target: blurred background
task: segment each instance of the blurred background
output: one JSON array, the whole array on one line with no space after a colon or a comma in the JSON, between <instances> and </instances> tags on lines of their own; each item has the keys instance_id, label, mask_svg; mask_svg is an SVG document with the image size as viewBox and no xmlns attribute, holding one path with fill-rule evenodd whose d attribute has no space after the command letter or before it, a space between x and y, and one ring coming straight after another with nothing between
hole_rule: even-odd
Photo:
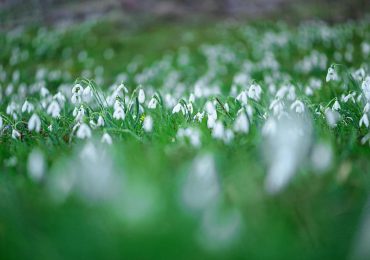
<instances>
[{"instance_id":1,"label":"blurred background","mask_svg":"<svg viewBox=\"0 0 370 260\"><path fill-rule=\"evenodd\" d=\"M75 21L83 20L89 17L99 17L107 14L119 16L125 19L135 20L166 19L222 18L245 19L267 18L291 21L317 18L332 22L344 21L350 19L358 19L364 16L370 9L370 1L364 0L247 0L205 0L201 1L195 0L103 0L0 0L0 19L2 27L14 26L18 25L38 22L53 23L60 21L70 20Z\"/></svg>"}]
</instances>

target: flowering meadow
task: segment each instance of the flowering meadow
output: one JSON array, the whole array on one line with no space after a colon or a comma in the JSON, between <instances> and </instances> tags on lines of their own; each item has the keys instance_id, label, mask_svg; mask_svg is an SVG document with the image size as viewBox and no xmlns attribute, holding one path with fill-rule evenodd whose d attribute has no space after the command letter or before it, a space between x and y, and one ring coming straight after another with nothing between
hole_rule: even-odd
<instances>
[{"instance_id":1,"label":"flowering meadow","mask_svg":"<svg viewBox=\"0 0 370 260\"><path fill-rule=\"evenodd\" d=\"M370 134L369 127L370 105L370 19L363 20L332 25L321 22L307 22L295 25L266 22L243 23L227 22L197 26L178 24L128 28L117 21L95 20L73 25L63 24L47 27L18 27L0 34L0 259L87 259L91 258L172 259L244 258L251 259L370 259Z\"/></svg>"}]
</instances>

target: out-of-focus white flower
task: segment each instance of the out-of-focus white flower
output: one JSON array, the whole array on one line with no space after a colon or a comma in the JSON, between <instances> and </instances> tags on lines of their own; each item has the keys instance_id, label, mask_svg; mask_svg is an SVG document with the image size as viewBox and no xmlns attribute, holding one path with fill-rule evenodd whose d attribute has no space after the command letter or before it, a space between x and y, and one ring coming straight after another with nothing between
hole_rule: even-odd
<instances>
[{"instance_id":1,"label":"out-of-focus white flower","mask_svg":"<svg viewBox=\"0 0 370 260\"><path fill-rule=\"evenodd\" d=\"M216 139L223 139L224 135L224 126L222 122L218 121L216 121L213 128L212 132L212 136Z\"/></svg>"},{"instance_id":2,"label":"out-of-focus white flower","mask_svg":"<svg viewBox=\"0 0 370 260\"><path fill-rule=\"evenodd\" d=\"M40 132L41 128L41 121L38 115L37 114L33 114L30 118L28 122L28 127L29 131L33 131L34 130L36 132Z\"/></svg>"},{"instance_id":3,"label":"out-of-focus white flower","mask_svg":"<svg viewBox=\"0 0 370 260\"><path fill-rule=\"evenodd\" d=\"M21 109L22 113L27 112L27 113L31 113L34 109L34 105L26 100L23 105Z\"/></svg>"},{"instance_id":4,"label":"out-of-focus white flower","mask_svg":"<svg viewBox=\"0 0 370 260\"><path fill-rule=\"evenodd\" d=\"M274 99L271 103L269 107L270 110L273 110L273 114L276 115L278 115L283 111L284 107L282 101L278 99Z\"/></svg>"},{"instance_id":5,"label":"out-of-focus white flower","mask_svg":"<svg viewBox=\"0 0 370 260\"><path fill-rule=\"evenodd\" d=\"M0 129L2 129L3 125L3 120L1 116L0 117Z\"/></svg>"},{"instance_id":6,"label":"out-of-focus white flower","mask_svg":"<svg viewBox=\"0 0 370 260\"><path fill-rule=\"evenodd\" d=\"M330 166L332 161L332 151L331 147L327 144L323 143L319 143L314 146L312 150L311 159L312 165L315 171L322 172L326 171Z\"/></svg>"},{"instance_id":7,"label":"out-of-focus white flower","mask_svg":"<svg viewBox=\"0 0 370 260\"><path fill-rule=\"evenodd\" d=\"M13 127L12 133L12 137L13 139L17 139L21 137L21 134L14 128Z\"/></svg>"},{"instance_id":8,"label":"out-of-focus white flower","mask_svg":"<svg viewBox=\"0 0 370 260\"><path fill-rule=\"evenodd\" d=\"M329 108L328 107L325 111L325 115L328 125L332 128L333 128L337 126L337 123L340 119L340 114L336 111L333 110Z\"/></svg>"},{"instance_id":9,"label":"out-of-focus white flower","mask_svg":"<svg viewBox=\"0 0 370 260\"><path fill-rule=\"evenodd\" d=\"M45 166L45 161L43 153L39 150L35 149L29 154L27 167L28 169L28 174L30 178L34 181L39 182L42 178L44 174L46 165Z\"/></svg>"},{"instance_id":10,"label":"out-of-focus white flower","mask_svg":"<svg viewBox=\"0 0 370 260\"><path fill-rule=\"evenodd\" d=\"M191 144L191 145L195 147L199 147L201 145L200 134L199 130L195 128L185 128L187 129L181 128L180 127L176 135L178 139L179 138L183 138L187 137Z\"/></svg>"},{"instance_id":11,"label":"out-of-focus white flower","mask_svg":"<svg viewBox=\"0 0 370 260\"><path fill-rule=\"evenodd\" d=\"M297 100L291 104L290 109L300 114L304 112L305 108L304 110L304 106L303 102L299 101L301 100Z\"/></svg>"},{"instance_id":12,"label":"out-of-focus white flower","mask_svg":"<svg viewBox=\"0 0 370 260\"><path fill-rule=\"evenodd\" d=\"M236 98L236 100L240 101L243 105L247 105L248 103L248 97L246 92L244 91L242 91Z\"/></svg>"},{"instance_id":13,"label":"out-of-focus white flower","mask_svg":"<svg viewBox=\"0 0 370 260\"><path fill-rule=\"evenodd\" d=\"M237 117L234 123L234 128L233 128L235 132L244 133L248 133L249 129L249 122L247 117L244 111L237 116Z\"/></svg>"},{"instance_id":14,"label":"out-of-focus white flower","mask_svg":"<svg viewBox=\"0 0 370 260\"><path fill-rule=\"evenodd\" d=\"M367 76L363 82L362 81L361 87L365 96L368 101L370 101L370 76Z\"/></svg>"},{"instance_id":15,"label":"out-of-focus white flower","mask_svg":"<svg viewBox=\"0 0 370 260\"><path fill-rule=\"evenodd\" d=\"M138 95L138 100L140 104L143 104L145 101L145 93L143 89L140 89Z\"/></svg>"},{"instance_id":16,"label":"out-of-focus white flower","mask_svg":"<svg viewBox=\"0 0 370 260\"><path fill-rule=\"evenodd\" d=\"M77 131L76 135L79 139L83 139L90 138L91 136L91 130L87 124L83 123L79 126L79 127Z\"/></svg>"},{"instance_id":17,"label":"out-of-focus white flower","mask_svg":"<svg viewBox=\"0 0 370 260\"><path fill-rule=\"evenodd\" d=\"M105 122L102 116L100 114L97 121L97 126L99 127L103 127L105 124Z\"/></svg>"},{"instance_id":18,"label":"out-of-focus white flower","mask_svg":"<svg viewBox=\"0 0 370 260\"><path fill-rule=\"evenodd\" d=\"M55 99L61 104L64 104L66 100L65 96L60 92L56 93L53 97Z\"/></svg>"},{"instance_id":19,"label":"out-of-focus white flower","mask_svg":"<svg viewBox=\"0 0 370 260\"><path fill-rule=\"evenodd\" d=\"M326 82L333 81L338 81L339 79L338 75L334 68L333 67L329 67L326 78Z\"/></svg>"},{"instance_id":20,"label":"out-of-focus white flower","mask_svg":"<svg viewBox=\"0 0 370 260\"><path fill-rule=\"evenodd\" d=\"M60 107L57 101L55 100L53 100L49 105L47 109L47 113L53 117L54 118L59 117L60 115L61 108Z\"/></svg>"},{"instance_id":21,"label":"out-of-focus white flower","mask_svg":"<svg viewBox=\"0 0 370 260\"><path fill-rule=\"evenodd\" d=\"M88 86L83 90L83 94L82 95L85 101L88 101L86 102L90 101L93 96L93 92L90 85Z\"/></svg>"},{"instance_id":22,"label":"out-of-focus white flower","mask_svg":"<svg viewBox=\"0 0 370 260\"><path fill-rule=\"evenodd\" d=\"M143 123L143 128L145 132L151 132L153 127L153 121L152 117L148 115L148 116L145 117Z\"/></svg>"},{"instance_id":23,"label":"out-of-focus white flower","mask_svg":"<svg viewBox=\"0 0 370 260\"><path fill-rule=\"evenodd\" d=\"M369 121L368 117L366 113L364 113L359 122L359 123L360 128L363 124L367 129L369 126Z\"/></svg>"},{"instance_id":24,"label":"out-of-focus white flower","mask_svg":"<svg viewBox=\"0 0 370 260\"><path fill-rule=\"evenodd\" d=\"M210 129L214 128L217 118L217 114L216 113L214 114L209 114L208 116L207 123L207 127Z\"/></svg>"},{"instance_id":25,"label":"out-of-focus white flower","mask_svg":"<svg viewBox=\"0 0 370 260\"><path fill-rule=\"evenodd\" d=\"M189 97L189 103L194 103L195 101L195 96L192 92Z\"/></svg>"},{"instance_id":26,"label":"out-of-focus white flower","mask_svg":"<svg viewBox=\"0 0 370 260\"><path fill-rule=\"evenodd\" d=\"M104 133L101 139L102 144L103 143L107 143L105 144L111 145L112 143L112 139L111 137L108 133Z\"/></svg>"}]
</instances>

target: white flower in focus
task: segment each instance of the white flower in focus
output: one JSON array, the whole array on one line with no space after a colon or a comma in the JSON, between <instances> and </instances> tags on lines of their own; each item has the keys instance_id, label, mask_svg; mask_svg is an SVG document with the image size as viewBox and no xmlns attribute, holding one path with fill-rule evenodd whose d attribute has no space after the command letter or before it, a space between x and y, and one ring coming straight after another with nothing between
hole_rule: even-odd
<instances>
[{"instance_id":1,"label":"white flower in focus","mask_svg":"<svg viewBox=\"0 0 370 260\"><path fill-rule=\"evenodd\" d=\"M261 100L260 99L261 93L262 93L262 89L260 85L256 84L252 84L249 89L248 92L248 97L257 101Z\"/></svg>"},{"instance_id":2,"label":"white flower in focus","mask_svg":"<svg viewBox=\"0 0 370 260\"><path fill-rule=\"evenodd\" d=\"M202 113L198 112L194 117L194 121L195 120L199 122L202 122L202 120L204 116L204 110Z\"/></svg>"},{"instance_id":3,"label":"white flower in focus","mask_svg":"<svg viewBox=\"0 0 370 260\"><path fill-rule=\"evenodd\" d=\"M148 116L145 117L143 123L143 128L145 132L151 132L153 127L153 121L152 117L148 115Z\"/></svg>"},{"instance_id":4,"label":"white flower in focus","mask_svg":"<svg viewBox=\"0 0 370 260\"><path fill-rule=\"evenodd\" d=\"M121 107L123 106L116 106L114 110L113 117L114 119L118 120L122 119L123 121L125 118L125 112L123 108Z\"/></svg>"},{"instance_id":5,"label":"white flower in focus","mask_svg":"<svg viewBox=\"0 0 370 260\"><path fill-rule=\"evenodd\" d=\"M184 109L180 103L177 103L173 109L172 112L172 114L179 113L180 111L184 114L182 115L185 115L185 113Z\"/></svg>"},{"instance_id":6,"label":"white flower in focus","mask_svg":"<svg viewBox=\"0 0 370 260\"><path fill-rule=\"evenodd\" d=\"M336 100L333 105L332 107L332 111L333 110L337 111L340 110L340 108L341 108L339 103L338 100Z\"/></svg>"},{"instance_id":7,"label":"white flower in focus","mask_svg":"<svg viewBox=\"0 0 370 260\"><path fill-rule=\"evenodd\" d=\"M83 139L90 138L91 136L91 130L87 124L83 123L79 126L79 127L77 131L76 135L79 139Z\"/></svg>"},{"instance_id":8,"label":"white flower in focus","mask_svg":"<svg viewBox=\"0 0 370 260\"><path fill-rule=\"evenodd\" d=\"M37 114L33 114L30 118L28 122L28 127L29 131L33 131L34 130L36 132L40 132L41 128L41 121L38 115Z\"/></svg>"},{"instance_id":9,"label":"white flower in focus","mask_svg":"<svg viewBox=\"0 0 370 260\"><path fill-rule=\"evenodd\" d=\"M236 98L236 100L240 101L243 105L247 105L248 104L248 100L247 93L244 91L242 91Z\"/></svg>"},{"instance_id":10,"label":"white flower in focus","mask_svg":"<svg viewBox=\"0 0 370 260\"><path fill-rule=\"evenodd\" d=\"M158 102L156 98L153 97L149 102L148 104L148 108L151 109L155 109L157 105Z\"/></svg>"},{"instance_id":11,"label":"white flower in focus","mask_svg":"<svg viewBox=\"0 0 370 260\"><path fill-rule=\"evenodd\" d=\"M140 89L138 95L138 100L140 104L143 104L145 101L145 93L143 89Z\"/></svg>"}]
</instances>

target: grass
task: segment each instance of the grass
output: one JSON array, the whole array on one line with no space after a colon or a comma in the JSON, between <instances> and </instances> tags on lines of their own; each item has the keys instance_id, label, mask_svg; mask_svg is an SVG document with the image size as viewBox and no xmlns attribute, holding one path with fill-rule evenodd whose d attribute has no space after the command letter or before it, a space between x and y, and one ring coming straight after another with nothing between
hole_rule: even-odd
<instances>
[{"instance_id":1,"label":"grass","mask_svg":"<svg viewBox=\"0 0 370 260\"><path fill-rule=\"evenodd\" d=\"M363 50L364 43L369 43L370 21L366 20L331 26L315 23L295 26L261 21L250 24L228 23L203 24L199 26L182 24L162 24L145 27L128 27L116 21L100 20L63 27L34 27L5 32L0 35L0 58L2 66L0 114L3 120L0 139L0 257L6 259L20 258L39 259L91 258L172 258L323 259L336 259L368 256L369 252L357 248L363 238L361 228L366 212L370 181L369 145L360 141L368 132L368 127L358 125L367 101L361 87L364 80L351 76L362 67L368 76L369 56ZM82 107L71 102L71 88L78 83L85 89L91 86L93 95L91 101L82 101L85 113L79 121L89 126L92 137L79 140L73 109ZM266 184L270 172L277 168L275 156L285 152L289 151L284 165L297 164L287 183L272 193ZM195 114L206 110L206 101L213 103L217 114L217 122L233 132L233 139L217 138L207 123L212 113L206 113L201 123L193 119ZM125 112L125 120L115 119L113 104L106 106L106 100L123 81L129 92L116 98ZM276 97L272 84L279 90L291 84L296 97L289 99L289 93L280 98L284 108L275 115L270 105ZM59 90L66 98L59 117L53 118L46 110ZM262 87L261 99L248 97L248 104L236 98L241 91L248 90L253 83ZM326 108L331 108L336 99L340 104L340 119L331 128L326 117ZM319 153L320 163L326 155L331 154L330 164L320 170L311 158L322 143L325 153ZM246 114L249 126L247 133L234 131L234 124L241 114ZM37 113L41 120L40 132L28 130L30 115ZM269 118L277 121L277 134L265 135L262 130ZM330 64L334 64L339 81L324 81ZM295 99L303 102L305 112L299 115L290 108ZM36 106L33 113L20 112L25 99ZM90 120L97 122L99 114L104 118L105 126L92 129ZM108 133L114 142L110 145L100 143L103 133ZM150 132L143 129L144 120L149 117L154 121ZM195 130L189 137L178 136L179 128ZM148 103L155 93L158 103L156 109L148 109ZM199 88L204 92L189 103L189 95ZM40 178L31 173L43 162L44 168ZM354 92L356 102L345 102L342 97ZM42 154L34 167L30 163L32 154ZM185 113L171 113L177 103L181 104ZM5 113L12 100L16 104L15 113ZM145 103L139 102L139 89L145 90ZM283 170L273 177L274 185L285 174ZM193 145L191 139L199 133L200 145ZM43 85L51 92L43 98L40 94ZM18 138L11 138L14 127L22 135ZM304 134L295 142L297 126ZM173 97L174 103L168 104L166 93ZM321 87L315 88L313 80L321 81ZM306 95L309 85L313 91L313 95ZM45 76L40 76L40 69L45 69ZM194 112L186 106L192 102Z\"/></svg>"}]
</instances>

